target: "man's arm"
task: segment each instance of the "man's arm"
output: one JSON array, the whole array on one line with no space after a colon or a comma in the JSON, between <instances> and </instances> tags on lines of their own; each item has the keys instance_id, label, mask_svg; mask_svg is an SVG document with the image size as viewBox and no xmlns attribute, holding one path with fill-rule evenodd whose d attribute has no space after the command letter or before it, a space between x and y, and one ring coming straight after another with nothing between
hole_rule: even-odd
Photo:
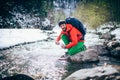
<instances>
[{"instance_id":1,"label":"man's arm","mask_svg":"<svg viewBox=\"0 0 120 80\"><path fill-rule=\"evenodd\" d=\"M60 41L62 33L62 31L56 39L56 41Z\"/></svg>"},{"instance_id":2,"label":"man's arm","mask_svg":"<svg viewBox=\"0 0 120 80\"><path fill-rule=\"evenodd\" d=\"M77 45L78 42L77 37L77 33L75 29L76 28L73 28L70 33L71 38L72 42L67 45L66 44L66 48L70 48L76 45Z\"/></svg>"},{"instance_id":3,"label":"man's arm","mask_svg":"<svg viewBox=\"0 0 120 80\"><path fill-rule=\"evenodd\" d=\"M57 38L56 38L55 42L58 46L59 44L59 42L61 38L62 32L61 30L61 32Z\"/></svg>"}]
</instances>

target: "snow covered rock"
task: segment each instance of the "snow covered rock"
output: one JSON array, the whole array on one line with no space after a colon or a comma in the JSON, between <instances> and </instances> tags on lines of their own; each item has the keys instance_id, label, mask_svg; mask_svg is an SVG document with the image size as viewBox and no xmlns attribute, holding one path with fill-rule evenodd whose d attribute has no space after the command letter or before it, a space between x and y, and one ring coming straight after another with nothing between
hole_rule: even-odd
<instances>
[{"instance_id":1,"label":"snow covered rock","mask_svg":"<svg viewBox=\"0 0 120 80\"><path fill-rule=\"evenodd\" d=\"M113 35L117 35L116 36L115 38L118 40L120 40L120 33L119 35L120 29L120 25L118 29L117 27L114 31L111 31L112 36Z\"/></svg>"},{"instance_id":2,"label":"snow covered rock","mask_svg":"<svg viewBox=\"0 0 120 80\"><path fill-rule=\"evenodd\" d=\"M55 25L51 24L50 19L49 21L46 17L44 21L42 21L42 25L41 30L52 30L54 26Z\"/></svg>"},{"instance_id":3,"label":"snow covered rock","mask_svg":"<svg viewBox=\"0 0 120 80\"><path fill-rule=\"evenodd\" d=\"M99 36L101 40L102 39L111 40L116 36L114 35L113 35L109 32L105 33L103 33Z\"/></svg>"},{"instance_id":4,"label":"snow covered rock","mask_svg":"<svg viewBox=\"0 0 120 80\"><path fill-rule=\"evenodd\" d=\"M42 26L46 26L50 25L50 19L49 21L46 17L45 19L46 20L42 22Z\"/></svg>"},{"instance_id":5,"label":"snow covered rock","mask_svg":"<svg viewBox=\"0 0 120 80\"><path fill-rule=\"evenodd\" d=\"M116 69L109 65L110 66L105 66L97 67L89 69L82 69L75 72L66 78L65 80L118 80L116 78L116 74L118 74L118 71Z\"/></svg>"}]
</instances>

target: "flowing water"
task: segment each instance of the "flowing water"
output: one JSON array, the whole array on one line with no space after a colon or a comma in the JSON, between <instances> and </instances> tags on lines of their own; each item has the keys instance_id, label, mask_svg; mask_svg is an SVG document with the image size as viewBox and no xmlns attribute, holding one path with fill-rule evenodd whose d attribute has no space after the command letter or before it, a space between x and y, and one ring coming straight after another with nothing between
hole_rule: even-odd
<instances>
[{"instance_id":1,"label":"flowing water","mask_svg":"<svg viewBox=\"0 0 120 80\"><path fill-rule=\"evenodd\" d=\"M57 68L55 64L55 63L60 56L61 54L58 52L64 53L58 50L60 49L56 50L55 51L56 47L55 49L54 45L52 41L51 42L41 41L42 42L37 42L32 44L28 44L24 45L16 46L14 48L2 51L1 50L1 54L4 54L5 56L5 58L1 60L1 64L0 68L1 67L0 71L3 77L4 76L8 76L13 74L17 74L20 73L29 75L35 78L36 79L49 78L49 80L55 79L56 80L60 80L61 77L64 69L63 67ZM59 74L60 73L62 74Z\"/></svg>"}]
</instances>

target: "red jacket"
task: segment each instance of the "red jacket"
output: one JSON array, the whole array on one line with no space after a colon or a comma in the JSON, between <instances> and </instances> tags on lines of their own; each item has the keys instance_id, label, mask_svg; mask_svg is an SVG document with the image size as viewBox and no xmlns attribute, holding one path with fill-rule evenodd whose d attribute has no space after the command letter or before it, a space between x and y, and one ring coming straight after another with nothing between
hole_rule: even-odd
<instances>
[{"instance_id":1,"label":"red jacket","mask_svg":"<svg viewBox=\"0 0 120 80\"><path fill-rule=\"evenodd\" d=\"M80 40L82 37L82 33L70 24L66 24L67 29L66 32L61 31L60 35L57 37L57 41L59 41L61 39L61 35L64 34L66 34L69 38L71 42L67 45L66 44L66 48L70 48L76 45L77 45L78 42L84 42L84 40Z\"/></svg>"}]
</instances>

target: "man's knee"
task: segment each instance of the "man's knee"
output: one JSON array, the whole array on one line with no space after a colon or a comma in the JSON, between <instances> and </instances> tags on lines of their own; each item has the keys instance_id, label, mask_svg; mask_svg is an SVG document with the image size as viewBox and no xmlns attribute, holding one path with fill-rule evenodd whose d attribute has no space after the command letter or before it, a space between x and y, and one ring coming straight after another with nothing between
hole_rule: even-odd
<instances>
[{"instance_id":1,"label":"man's knee","mask_svg":"<svg viewBox=\"0 0 120 80\"><path fill-rule=\"evenodd\" d=\"M77 54L78 53L86 50L86 46L84 44L83 46L77 49L76 50L71 48L72 49L68 50L68 54L71 56Z\"/></svg>"},{"instance_id":2,"label":"man's knee","mask_svg":"<svg viewBox=\"0 0 120 80\"><path fill-rule=\"evenodd\" d=\"M77 53L75 52L77 51L70 50L69 49L68 54L71 56Z\"/></svg>"}]
</instances>

